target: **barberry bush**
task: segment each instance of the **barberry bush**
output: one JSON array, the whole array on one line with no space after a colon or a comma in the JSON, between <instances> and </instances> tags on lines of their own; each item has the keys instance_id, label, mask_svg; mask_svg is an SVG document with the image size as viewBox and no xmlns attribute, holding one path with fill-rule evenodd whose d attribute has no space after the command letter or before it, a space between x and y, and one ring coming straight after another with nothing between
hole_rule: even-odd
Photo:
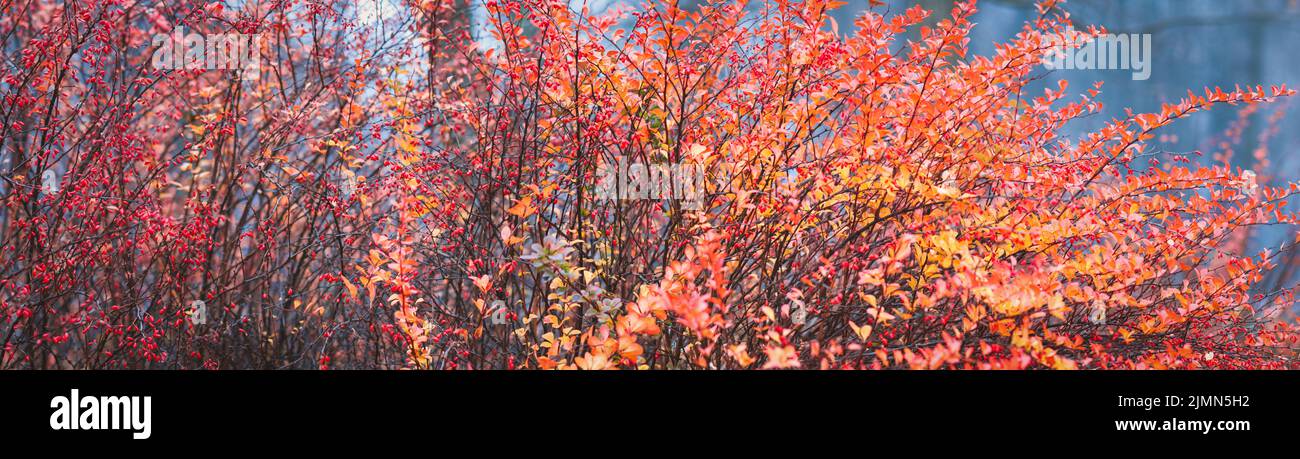
<instances>
[{"instance_id":1,"label":"barberry bush","mask_svg":"<svg viewBox=\"0 0 1300 459\"><path fill-rule=\"evenodd\" d=\"M1296 368L1295 287L1275 270L1295 265L1298 237L1256 254L1245 241L1265 226L1296 234L1297 216L1286 204L1300 186L1229 166L1229 155L1208 158L1150 147L1160 128L1215 105L1254 107L1295 93L1284 86L1199 89L1153 113L1129 113L1082 137L1066 137L1066 126L1101 111L1098 86L1074 93L1041 64L1054 45L1079 43L1105 30L1072 24L1063 4L1041 1L1034 20L987 56L969 50L975 2L961 2L943 19L917 7L895 12L875 2L848 27L828 16L840 1L706 1L689 9L656 0L594 14L559 0L486 1L479 25L465 0L404 0L382 8L329 0L215 2L134 0L12 0L0 3L0 97L0 368L835 369L1030 369ZM256 35L260 66L221 70L155 68L155 39L183 28L187 33ZM696 199L612 199L600 190L603 175L619 162L690 166L704 175Z\"/></svg>"}]
</instances>

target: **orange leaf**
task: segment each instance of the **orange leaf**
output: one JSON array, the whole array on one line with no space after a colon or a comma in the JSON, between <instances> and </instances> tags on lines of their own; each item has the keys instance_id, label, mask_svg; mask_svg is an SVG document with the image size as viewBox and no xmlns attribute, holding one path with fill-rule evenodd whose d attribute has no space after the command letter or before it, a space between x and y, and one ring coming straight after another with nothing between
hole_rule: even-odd
<instances>
[{"instance_id":1,"label":"orange leaf","mask_svg":"<svg viewBox=\"0 0 1300 459\"><path fill-rule=\"evenodd\" d=\"M532 204L533 199L532 196L527 196L518 200L514 206L507 210L509 214L524 218L536 212L536 208Z\"/></svg>"}]
</instances>

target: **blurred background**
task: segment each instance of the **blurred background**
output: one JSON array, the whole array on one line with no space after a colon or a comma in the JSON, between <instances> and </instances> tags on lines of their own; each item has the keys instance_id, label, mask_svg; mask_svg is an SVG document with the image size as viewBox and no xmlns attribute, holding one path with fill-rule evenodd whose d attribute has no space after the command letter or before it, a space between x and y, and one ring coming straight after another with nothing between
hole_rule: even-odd
<instances>
[{"instance_id":1,"label":"blurred background","mask_svg":"<svg viewBox=\"0 0 1300 459\"><path fill-rule=\"evenodd\" d=\"M1072 123L1064 134L1074 138L1097 129L1113 118L1123 117L1127 107L1137 113L1158 111L1163 103L1175 102L1192 90L1200 95L1204 88L1286 84L1290 89L1300 87L1300 0L1069 0L1063 4L1079 30L1091 25L1104 26L1111 34L1152 34L1151 76L1146 81L1133 80L1129 70L1043 70L1045 77L1039 83L1055 85L1054 81L1066 79L1075 93L1091 87L1096 81L1105 81L1098 99L1106 105L1099 115ZM1221 157L1233 166L1256 171L1262 183L1280 185L1300 178L1300 103L1292 98L1254 107L1223 106L1182 119L1159 131L1153 147L1175 153L1203 152L1200 162L1222 164ZM1033 0L982 0L973 21L977 24L970 40L973 53L992 54L992 44L1009 40L1037 15ZM1295 226L1258 229L1245 244L1250 254L1294 240ZM1279 260L1280 267L1265 286L1291 285L1300 280L1300 258L1293 253ZM891 0L885 3L893 12L918 4L936 13L929 22L948 16L953 4L948 0ZM867 6L867 0L849 0L849 4L833 15L842 27ZM1289 209L1300 209L1300 202L1291 202Z\"/></svg>"},{"instance_id":2,"label":"blurred background","mask_svg":"<svg viewBox=\"0 0 1300 459\"><path fill-rule=\"evenodd\" d=\"M1296 90L1300 84L1300 0L1069 0L1062 2L1080 30L1090 25L1105 26L1111 34L1150 34L1152 38L1152 70L1149 80L1133 80L1128 70L1044 70L1041 85L1065 78L1076 93L1091 87L1095 81L1105 81L1099 99L1106 105L1102 114L1074 123L1066 134L1074 136L1095 130L1130 107L1136 112L1158 111L1162 103L1176 102L1191 89L1201 94L1203 88L1285 84ZM1161 140L1170 151L1203 151L1207 159L1219 150L1230 128L1241 127L1240 144L1233 144L1232 166L1257 168L1256 153L1263 147L1270 164L1258 174L1285 181L1300 179L1300 160L1295 153L1300 143L1300 134L1294 128L1298 118L1284 114L1295 102L1284 101L1243 114L1234 106L1196 114L1167 128ZM971 46L974 53L992 54L993 44L1009 40L1036 16L1035 0L979 0ZM886 0L879 11L900 12L916 4L935 12L927 22L931 24L950 15L952 0ZM847 4L832 13L843 34L852 33L853 19L868 7L869 0L843 0ZM620 4L636 4L642 0L569 0L576 10L585 6L595 13ZM476 28L480 33L484 17L481 1L471 0ZM1267 144L1260 144L1260 136L1273 124ZM679 0L679 4L689 9L701 0ZM396 0L359 0L363 3ZM750 0L753 5L765 0Z\"/></svg>"}]
</instances>

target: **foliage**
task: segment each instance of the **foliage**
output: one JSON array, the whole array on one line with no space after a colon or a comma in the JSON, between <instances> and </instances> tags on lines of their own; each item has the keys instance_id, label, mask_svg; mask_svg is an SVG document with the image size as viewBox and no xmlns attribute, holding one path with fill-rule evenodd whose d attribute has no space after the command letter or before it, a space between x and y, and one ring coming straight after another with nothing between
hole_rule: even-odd
<instances>
[{"instance_id":1,"label":"foliage","mask_svg":"<svg viewBox=\"0 0 1300 459\"><path fill-rule=\"evenodd\" d=\"M486 1L488 39L473 40L465 1L405 1L391 18L331 0L282 0L221 3L106 0L75 2L21 0L4 3L0 191L0 368L654 368L982 368L1296 368L1295 288L1266 278L1300 241L1249 254L1241 241L1258 227L1300 225L1286 203L1300 188L1228 166L1150 147L1159 127L1218 104L1251 106L1295 93L1283 86L1194 91L1156 113L1129 114L1078 140L1061 136L1066 124L1099 111L1098 86L1072 96L1063 82L1033 93L1053 38L1077 42L1104 31L1074 32L1062 6L1046 0L1022 32L986 57L968 52L974 2L959 3L949 18L934 18L918 7L895 13L873 5L846 32L827 15L836 1L707 2L689 11L661 1L594 14L554 0ZM261 68L235 70L156 70L149 66L151 36L182 26L203 33L260 33ZM709 180L701 207L671 199L609 200L595 196L600 171L620 157L648 164L700 164ZM208 305L206 325L188 322L185 306L198 298ZM42 192L43 172L56 171L62 186Z\"/></svg>"}]
</instances>

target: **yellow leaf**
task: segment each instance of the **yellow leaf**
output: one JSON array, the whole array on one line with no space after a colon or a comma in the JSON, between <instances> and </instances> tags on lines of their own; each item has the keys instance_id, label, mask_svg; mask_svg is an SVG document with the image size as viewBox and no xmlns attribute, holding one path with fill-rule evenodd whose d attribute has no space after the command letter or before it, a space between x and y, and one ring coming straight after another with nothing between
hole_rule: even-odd
<instances>
[{"instance_id":1,"label":"yellow leaf","mask_svg":"<svg viewBox=\"0 0 1300 459\"><path fill-rule=\"evenodd\" d=\"M859 327L857 324L852 321L848 321L851 328L861 341L866 342L873 330L873 328L871 325L867 325Z\"/></svg>"},{"instance_id":2,"label":"yellow leaf","mask_svg":"<svg viewBox=\"0 0 1300 459\"><path fill-rule=\"evenodd\" d=\"M345 277L340 277L351 298L355 300L358 299L358 290L356 286L349 280Z\"/></svg>"}]
</instances>

